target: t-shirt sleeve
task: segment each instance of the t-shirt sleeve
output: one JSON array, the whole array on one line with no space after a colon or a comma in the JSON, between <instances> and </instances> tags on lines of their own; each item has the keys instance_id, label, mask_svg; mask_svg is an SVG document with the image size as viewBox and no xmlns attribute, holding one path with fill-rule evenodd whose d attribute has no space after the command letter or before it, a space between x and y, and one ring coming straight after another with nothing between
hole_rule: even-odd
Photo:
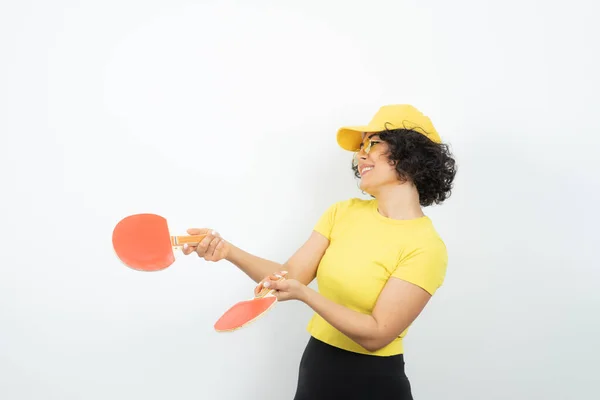
<instances>
[{"instance_id":1,"label":"t-shirt sleeve","mask_svg":"<svg viewBox=\"0 0 600 400\"><path fill-rule=\"evenodd\" d=\"M337 210L338 206L338 203L336 203L330 206L329 206L327 210L321 215L314 227L314 230L324 236L329 240L331 240L331 234L334 224Z\"/></svg>"},{"instance_id":2,"label":"t-shirt sleeve","mask_svg":"<svg viewBox=\"0 0 600 400\"><path fill-rule=\"evenodd\" d=\"M392 276L412 283L422 288L432 295L437 291L444 281L446 273L448 259L446 245L440 240L435 240L412 251L401 258Z\"/></svg>"}]
</instances>

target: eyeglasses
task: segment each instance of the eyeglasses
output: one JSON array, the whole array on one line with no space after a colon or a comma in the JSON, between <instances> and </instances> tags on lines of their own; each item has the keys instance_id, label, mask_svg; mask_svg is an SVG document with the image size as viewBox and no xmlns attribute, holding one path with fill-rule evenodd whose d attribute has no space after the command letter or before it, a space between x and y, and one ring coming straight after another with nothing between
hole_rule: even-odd
<instances>
[{"instance_id":1,"label":"eyeglasses","mask_svg":"<svg viewBox=\"0 0 600 400\"><path fill-rule=\"evenodd\" d=\"M365 142L361 143L359 151L355 152L353 156L353 165L357 167L358 163L359 155L361 151L365 151L363 152L368 155L371 150L372 146L373 146L381 142L382 141L378 140L369 139L365 141L367 142L366 146L365 147Z\"/></svg>"}]
</instances>

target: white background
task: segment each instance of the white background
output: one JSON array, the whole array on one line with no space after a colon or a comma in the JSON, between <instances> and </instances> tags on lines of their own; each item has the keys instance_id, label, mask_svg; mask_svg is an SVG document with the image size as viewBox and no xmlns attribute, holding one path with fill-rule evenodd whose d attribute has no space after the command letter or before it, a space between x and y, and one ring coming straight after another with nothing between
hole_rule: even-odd
<instances>
[{"instance_id":1,"label":"white background","mask_svg":"<svg viewBox=\"0 0 600 400\"><path fill-rule=\"evenodd\" d=\"M495 399L598 399L600 315L598 240L600 189L598 176L599 110L598 7L594 1L301 1L8 1L0 7L1 256L0 267L0 398L8 400L137 399L291 399L295 391L298 364L308 336L305 327L312 312L303 303L284 302L250 328L231 334L215 334L212 324L232 303L251 295L254 283L228 262L206 263L194 257L180 257L169 269L156 273L135 272L119 263L111 248L111 231L118 220L129 213L152 212L166 216L175 234L191 227L213 227L237 246L282 263L308 236L316 220L331 202L362 195L349 169L350 155L337 147L334 132L343 124L365 124L382 104L412 103L428 114L457 157L459 169L452 198L443 206L425 209L448 245L450 260L446 282L406 338L407 369L416 399L490 400Z\"/></svg>"}]
</instances>

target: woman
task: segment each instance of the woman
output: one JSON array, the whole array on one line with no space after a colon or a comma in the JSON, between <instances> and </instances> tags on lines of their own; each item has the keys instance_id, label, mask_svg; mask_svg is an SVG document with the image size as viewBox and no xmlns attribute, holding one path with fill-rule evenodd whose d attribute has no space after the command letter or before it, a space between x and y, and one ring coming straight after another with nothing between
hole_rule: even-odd
<instances>
[{"instance_id":1,"label":"woman","mask_svg":"<svg viewBox=\"0 0 600 400\"><path fill-rule=\"evenodd\" d=\"M265 286L274 289L279 301L294 300L302 301L315 312L307 327L311 337L301 360L296 400L340 399L412 399L410 383L404 371L403 339L410 325L421 312L444 280L447 263L446 247L430 220L422 211L422 207L442 203L450 194L455 173L455 161L428 118L410 105L383 106L367 126L341 128L337 134L338 144L344 149L355 152L352 167L355 176L360 179L360 189L372 197L369 201L355 198L334 203L318 220L310 237L284 265L248 253L226 241L213 231L206 229L189 229L190 234L209 233L197 248L184 248L185 255L194 252L208 261L229 260L258 284L256 293ZM306 287L316 276L319 292ZM286 279L278 280L284 274Z\"/></svg>"}]
</instances>

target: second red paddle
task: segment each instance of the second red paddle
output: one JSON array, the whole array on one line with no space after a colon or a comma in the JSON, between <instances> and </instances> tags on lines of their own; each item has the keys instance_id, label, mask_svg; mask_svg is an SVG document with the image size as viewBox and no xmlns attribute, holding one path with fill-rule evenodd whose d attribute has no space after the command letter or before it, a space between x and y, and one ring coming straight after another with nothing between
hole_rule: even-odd
<instances>
[{"instance_id":1,"label":"second red paddle","mask_svg":"<svg viewBox=\"0 0 600 400\"><path fill-rule=\"evenodd\" d=\"M273 307L278 299L272 294L273 289L263 288L254 298L249 300L238 302L223 314L214 325L214 329L218 332L223 332L234 331L246 326L263 315ZM279 277L278 280L286 279L283 277Z\"/></svg>"}]
</instances>

